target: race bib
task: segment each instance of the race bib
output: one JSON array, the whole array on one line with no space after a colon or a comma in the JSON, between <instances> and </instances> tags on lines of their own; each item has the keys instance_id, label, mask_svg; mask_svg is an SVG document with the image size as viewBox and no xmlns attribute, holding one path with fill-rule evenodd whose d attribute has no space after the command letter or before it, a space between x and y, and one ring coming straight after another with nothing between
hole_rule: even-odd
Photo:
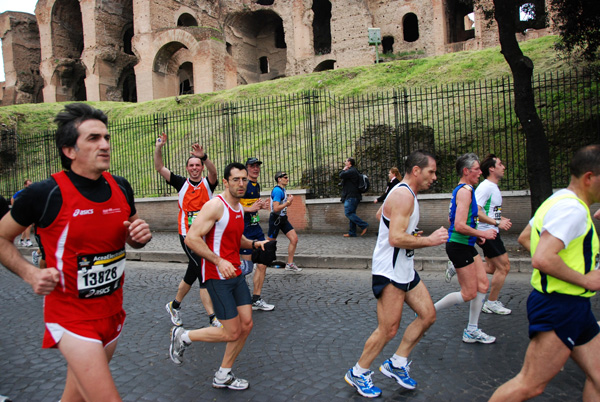
<instances>
[{"instance_id":1,"label":"race bib","mask_svg":"<svg viewBox=\"0 0 600 402\"><path fill-rule=\"evenodd\" d=\"M496 206L494 210L494 219L496 220L500 220L502 215L501 210L501 206Z\"/></svg>"},{"instance_id":2,"label":"race bib","mask_svg":"<svg viewBox=\"0 0 600 402\"><path fill-rule=\"evenodd\" d=\"M111 294L120 287L120 280L124 272L126 257L125 248L117 251L101 254L78 256L77 259L78 269L77 282L79 298L90 298L103 296Z\"/></svg>"},{"instance_id":3,"label":"race bib","mask_svg":"<svg viewBox=\"0 0 600 402\"><path fill-rule=\"evenodd\" d=\"M188 227L190 227L197 216L199 212L200 211L188 211L187 213L188 223Z\"/></svg>"}]
</instances>

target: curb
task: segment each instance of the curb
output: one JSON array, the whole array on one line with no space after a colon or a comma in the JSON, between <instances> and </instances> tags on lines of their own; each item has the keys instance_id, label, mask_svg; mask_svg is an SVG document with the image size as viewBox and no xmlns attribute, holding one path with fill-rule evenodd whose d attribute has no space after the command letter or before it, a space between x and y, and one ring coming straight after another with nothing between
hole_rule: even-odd
<instances>
[{"instance_id":1,"label":"curb","mask_svg":"<svg viewBox=\"0 0 600 402\"><path fill-rule=\"evenodd\" d=\"M370 270L372 265L372 256L330 255L313 255L301 254L295 256L295 262L302 268L333 269L359 269ZM127 260L133 261L150 262L179 263L188 263L187 257L184 252L162 251L144 251L127 249ZM446 269L448 258L444 257L423 256L425 257L415 257L414 262L415 271L442 272ZM511 272L532 273L531 258L510 258ZM27 257L31 257L31 253L35 248L30 248L18 247L21 254ZM277 254L277 259L283 261L287 259L287 254Z\"/></svg>"}]
</instances>

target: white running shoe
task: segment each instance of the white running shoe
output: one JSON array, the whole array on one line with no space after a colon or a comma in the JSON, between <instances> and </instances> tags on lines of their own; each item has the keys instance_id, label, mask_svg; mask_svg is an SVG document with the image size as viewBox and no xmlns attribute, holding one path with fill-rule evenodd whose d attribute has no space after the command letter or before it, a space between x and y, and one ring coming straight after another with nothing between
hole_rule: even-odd
<instances>
[{"instance_id":1,"label":"white running shoe","mask_svg":"<svg viewBox=\"0 0 600 402\"><path fill-rule=\"evenodd\" d=\"M298 272L302 271L302 269L298 267L295 263L291 262L293 263L287 263L285 267L285 270L290 271Z\"/></svg>"},{"instance_id":2,"label":"white running shoe","mask_svg":"<svg viewBox=\"0 0 600 402\"><path fill-rule=\"evenodd\" d=\"M26 247L32 247L33 245L33 244L30 239L26 239L25 244L24 242L25 246Z\"/></svg>"},{"instance_id":3,"label":"white running shoe","mask_svg":"<svg viewBox=\"0 0 600 402\"><path fill-rule=\"evenodd\" d=\"M227 376L225 380L219 380L215 374L212 385L215 388L227 388L235 390L244 390L248 388L249 384L247 380L236 378L234 374L231 371Z\"/></svg>"},{"instance_id":4,"label":"white running shoe","mask_svg":"<svg viewBox=\"0 0 600 402\"><path fill-rule=\"evenodd\" d=\"M183 353L185 349L190 345L185 343L181 338L185 330L183 327L176 326L171 329L171 341L169 350L169 354L171 359L175 364L179 365L183 364Z\"/></svg>"},{"instance_id":5,"label":"white running shoe","mask_svg":"<svg viewBox=\"0 0 600 402\"><path fill-rule=\"evenodd\" d=\"M507 315L511 314L512 311L504 306L502 302L498 300L496 301L491 301L487 300L484 304L482 308L482 312L490 314Z\"/></svg>"},{"instance_id":6,"label":"white running shoe","mask_svg":"<svg viewBox=\"0 0 600 402\"><path fill-rule=\"evenodd\" d=\"M452 262L450 261L448 261L447 266L445 272L445 279L446 283L450 283L452 279L452 277L456 275L456 270Z\"/></svg>"},{"instance_id":7,"label":"white running shoe","mask_svg":"<svg viewBox=\"0 0 600 402\"><path fill-rule=\"evenodd\" d=\"M261 298L254 302L252 304L252 310L256 310L271 311L273 310L275 306L267 303Z\"/></svg>"},{"instance_id":8,"label":"white running shoe","mask_svg":"<svg viewBox=\"0 0 600 402\"><path fill-rule=\"evenodd\" d=\"M173 302L171 301L167 303L165 307L170 316L173 325L178 326L182 326L182 321L180 311L180 309L176 309L172 307Z\"/></svg>"},{"instance_id":9,"label":"white running shoe","mask_svg":"<svg viewBox=\"0 0 600 402\"><path fill-rule=\"evenodd\" d=\"M477 342L485 344L490 344L495 342L496 338L485 333L479 328L473 331L464 330L463 335L462 341L466 343L475 343Z\"/></svg>"}]
</instances>

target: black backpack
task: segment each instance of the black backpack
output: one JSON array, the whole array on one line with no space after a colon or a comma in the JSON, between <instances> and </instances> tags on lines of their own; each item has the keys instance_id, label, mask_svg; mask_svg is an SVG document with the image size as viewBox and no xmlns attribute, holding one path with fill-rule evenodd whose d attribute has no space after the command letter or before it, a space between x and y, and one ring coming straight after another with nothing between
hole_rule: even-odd
<instances>
[{"instance_id":1,"label":"black backpack","mask_svg":"<svg viewBox=\"0 0 600 402\"><path fill-rule=\"evenodd\" d=\"M370 187L370 184L369 179L367 175L359 172L358 188L361 194L367 192Z\"/></svg>"}]
</instances>

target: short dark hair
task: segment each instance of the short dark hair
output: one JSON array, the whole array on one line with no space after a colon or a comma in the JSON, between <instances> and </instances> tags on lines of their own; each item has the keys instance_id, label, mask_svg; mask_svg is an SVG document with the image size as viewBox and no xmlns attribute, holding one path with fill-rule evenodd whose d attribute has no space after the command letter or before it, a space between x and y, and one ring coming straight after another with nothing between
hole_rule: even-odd
<instances>
[{"instance_id":1,"label":"short dark hair","mask_svg":"<svg viewBox=\"0 0 600 402\"><path fill-rule=\"evenodd\" d=\"M429 165L429 158L435 160L434 155L427 151L423 150L417 150L408 155L405 161L404 167L405 169L405 174L411 172L413 167L417 166L422 169Z\"/></svg>"},{"instance_id":2,"label":"short dark hair","mask_svg":"<svg viewBox=\"0 0 600 402\"><path fill-rule=\"evenodd\" d=\"M186 168L188 164L191 159L195 158L200 159L202 166L204 166L204 162L201 158L194 155L192 155L188 157L186 161Z\"/></svg>"},{"instance_id":3,"label":"short dark hair","mask_svg":"<svg viewBox=\"0 0 600 402\"><path fill-rule=\"evenodd\" d=\"M474 153L467 153L458 157L456 164L456 171L459 177L462 177L462 172L464 168L466 168L470 169L473 165L474 163L479 161L479 160L478 156Z\"/></svg>"},{"instance_id":4,"label":"short dark hair","mask_svg":"<svg viewBox=\"0 0 600 402\"><path fill-rule=\"evenodd\" d=\"M237 162L234 162L227 165L224 170L224 179L228 181L228 180L231 175L231 170L234 169L243 170L247 171L247 170L246 166L242 164Z\"/></svg>"},{"instance_id":5,"label":"short dark hair","mask_svg":"<svg viewBox=\"0 0 600 402\"><path fill-rule=\"evenodd\" d=\"M355 159L351 157L348 157L346 160L350 162L351 166L355 166Z\"/></svg>"},{"instance_id":6,"label":"short dark hair","mask_svg":"<svg viewBox=\"0 0 600 402\"><path fill-rule=\"evenodd\" d=\"M569 165L571 175L572 175L578 178L587 172L591 172L595 175L600 174L600 144L593 144L581 148L575 152Z\"/></svg>"},{"instance_id":7,"label":"short dark hair","mask_svg":"<svg viewBox=\"0 0 600 402\"><path fill-rule=\"evenodd\" d=\"M87 120L98 120L107 125L109 120L106 115L100 110L83 103L73 103L65 106L63 110L57 114L54 121L58 126L55 135L55 141L61 160L62 167L66 169L70 169L72 161L62 151L62 147L75 147L79 135L78 128L81 123Z\"/></svg>"},{"instance_id":8,"label":"short dark hair","mask_svg":"<svg viewBox=\"0 0 600 402\"><path fill-rule=\"evenodd\" d=\"M497 160L497 156L493 154L490 154L481 162L480 167L481 168L483 177L486 178L490 175L489 168L494 168L496 165Z\"/></svg>"}]
</instances>

